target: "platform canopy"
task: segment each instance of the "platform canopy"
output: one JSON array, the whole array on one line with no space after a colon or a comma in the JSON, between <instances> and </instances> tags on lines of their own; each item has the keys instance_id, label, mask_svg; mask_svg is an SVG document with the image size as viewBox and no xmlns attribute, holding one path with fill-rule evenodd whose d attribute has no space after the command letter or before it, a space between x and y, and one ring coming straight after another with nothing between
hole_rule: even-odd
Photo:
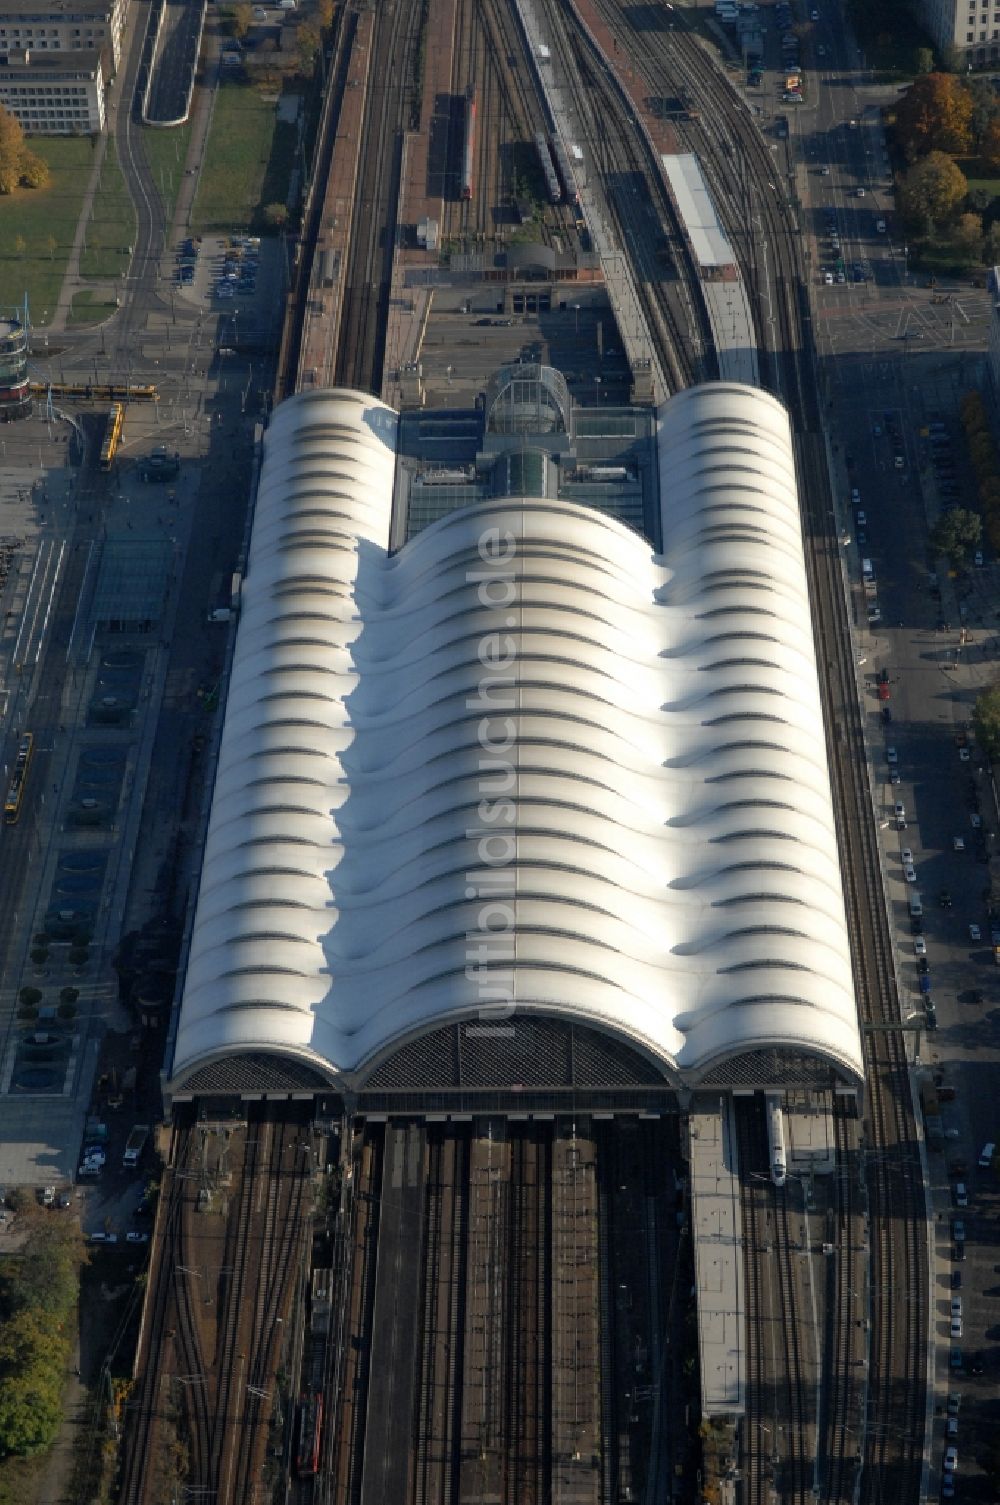
<instances>
[{"instance_id":1,"label":"platform canopy","mask_svg":"<svg viewBox=\"0 0 1000 1505\"><path fill-rule=\"evenodd\" d=\"M696 1083L754 1051L814 1055L851 1081L862 1067L787 416L777 401L754 389L719 382L675 396L661 414L659 441L663 555L612 517L553 498L501 498L453 511L389 555L397 415L359 392L308 392L281 405L268 432L205 857L171 1072L177 1090L225 1058L278 1056L331 1085L358 1086L395 1051L458 1021L502 1033L512 1017L564 1020L624 1044L675 1084Z\"/></svg>"}]
</instances>

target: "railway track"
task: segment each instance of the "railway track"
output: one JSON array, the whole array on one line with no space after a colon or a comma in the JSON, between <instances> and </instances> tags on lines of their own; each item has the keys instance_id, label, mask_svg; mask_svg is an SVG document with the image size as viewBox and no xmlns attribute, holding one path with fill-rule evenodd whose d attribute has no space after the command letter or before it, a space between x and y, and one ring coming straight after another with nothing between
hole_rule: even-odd
<instances>
[{"instance_id":1,"label":"railway track","mask_svg":"<svg viewBox=\"0 0 1000 1505\"><path fill-rule=\"evenodd\" d=\"M704 328L691 328L691 314L700 319L703 312L694 268L656 162L633 136L633 125L622 92L609 76L567 0L546 0L544 8L551 44L560 61L563 79L571 92L593 170L603 181L607 206L618 241L635 261L637 293L654 343L658 345L673 390L691 383L699 373L697 351L708 349ZM666 231L677 282L667 285L663 260L657 264L647 246L652 222L658 221Z\"/></svg>"},{"instance_id":2,"label":"railway track","mask_svg":"<svg viewBox=\"0 0 1000 1505\"><path fill-rule=\"evenodd\" d=\"M504 1505L546 1505L551 1497L551 1310L548 1273L551 1232L552 1145L550 1125L534 1122L512 1137L512 1202L508 1316L508 1372L514 1382L508 1388L505 1490L503 1496Z\"/></svg>"},{"instance_id":3,"label":"railway track","mask_svg":"<svg viewBox=\"0 0 1000 1505\"><path fill-rule=\"evenodd\" d=\"M850 625L813 368L811 321L796 218L781 189L769 148L740 97L676 14L669 38L655 32L631 35L626 45L646 60L647 77L663 95L683 89L712 131L691 121L682 127L685 142L707 159L721 217L734 242L748 287L752 289L760 345L770 353L770 381L790 409L795 435L809 579L814 611L818 665L828 720L827 738L860 1016L864 1025L894 1025L899 1017L887 916L881 901L881 872L860 714L854 681ZM918 1148L905 1053L900 1035L875 1032L865 1036L872 1155L868 1164L869 1209L875 1234L871 1255L871 1408L879 1424L865 1435L861 1500L910 1502L917 1497L922 1449L927 1340L927 1280ZM850 1435L841 1427L837 1447L830 1452L830 1480L844 1477ZM750 203L758 233L748 237L740 229ZM631 31L624 8L617 9L622 35Z\"/></svg>"},{"instance_id":4,"label":"railway track","mask_svg":"<svg viewBox=\"0 0 1000 1505\"><path fill-rule=\"evenodd\" d=\"M119 1505L143 1505L146 1470L157 1449L157 1423L160 1415L159 1394L164 1372L152 1359L162 1350L166 1338L170 1296L169 1272L176 1259L185 1182L176 1173L187 1166L193 1138L190 1123L175 1124L169 1164L163 1178L154 1241L154 1257L149 1274L150 1297L144 1312L136 1363L137 1377L128 1403L126 1436L119 1489Z\"/></svg>"},{"instance_id":5,"label":"railway track","mask_svg":"<svg viewBox=\"0 0 1000 1505\"><path fill-rule=\"evenodd\" d=\"M409 127L412 96L417 92L419 50L424 21L423 9L409 0L390 0L375 13L372 66L374 80L358 146L360 160L371 168L358 174L354 208L354 230L347 259L343 313L335 366L337 384L378 395L381 391L394 249L399 228L397 220L401 176L403 131Z\"/></svg>"},{"instance_id":6,"label":"railway track","mask_svg":"<svg viewBox=\"0 0 1000 1505\"><path fill-rule=\"evenodd\" d=\"M465 1132L452 1134L441 1130L430 1134L424 1237L423 1313L418 1362L420 1371L417 1431L414 1446L412 1498L416 1505L450 1505L457 1489L459 1412L458 1378L462 1366L469 1143Z\"/></svg>"},{"instance_id":7,"label":"railway track","mask_svg":"<svg viewBox=\"0 0 1000 1505\"><path fill-rule=\"evenodd\" d=\"M266 1201L264 1223L255 1244L258 1255L252 1264L257 1283L252 1322L246 1340L246 1365L241 1394L237 1398L235 1425L229 1429L228 1445L233 1459L231 1499L234 1505L250 1500L262 1469L274 1399L274 1386L283 1325L296 1279L308 1250L305 1217L305 1195L311 1168L311 1143L305 1135L286 1125L275 1136L265 1193Z\"/></svg>"},{"instance_id":8,"label":"railway track","mask_svg":"<svg viewBox=\"0 0 1000 1505\"><path fill-rule=\"evenodd\" d=\"M767 1174L767 1156L761 1152L764 1121L760 1103L736 1103L737 1142L741 1175L741 1208L747 1341L746 1401L742 1440L743 1505L770 1505L776 1455L774 1406L768 1408L765 1397L769 1394L765 1334L773 1335L773 1318L764 1280L764 1247L771 1247L767 1224L768 1200L763 1179Z\"/></svg>"},{"instance_id":9,"label":"railway track","mask_svg":"<svg viewBox=\"0 0 1000 1505\"><path fill-rule=\"evenodd\" d=\"M845 1505L853 1499L857 1478L857 1447L849 1440L858 1438L860 1420L852 1376L861 1359L856 1338L863 1325L863 1292L858 1292L853 1284L857 1261L852 1258L855 1234L858 1163L857 1140L854 1121L848 1117L843 1099L834 1102L833 1119L836 1157L833 1205L829 1233L836 1252L827 1279L827 1320L824 1334L822 1400L817 1453L820 1483L820 1498L830 1505Z\"/></svg>"}]
</instances>

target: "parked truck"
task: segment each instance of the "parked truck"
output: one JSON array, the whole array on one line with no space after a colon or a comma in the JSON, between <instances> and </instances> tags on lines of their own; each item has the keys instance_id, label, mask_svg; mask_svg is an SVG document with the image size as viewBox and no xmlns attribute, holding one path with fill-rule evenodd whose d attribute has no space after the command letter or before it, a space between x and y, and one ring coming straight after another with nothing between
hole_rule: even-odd
<instances>
[{"instance_id":1,"label":"parked truck","mask_svg":"<svg viewBox=\"0 0 1000 1505\"><path fill-rule=\"evenodd\" d=\"M134 1126L128 1137L124 1151L123 1164L126 1168L135 1167L139 1164L141 1157L150 1133L150 1126L142 1123Z\"/></svg>"}]
</instances>

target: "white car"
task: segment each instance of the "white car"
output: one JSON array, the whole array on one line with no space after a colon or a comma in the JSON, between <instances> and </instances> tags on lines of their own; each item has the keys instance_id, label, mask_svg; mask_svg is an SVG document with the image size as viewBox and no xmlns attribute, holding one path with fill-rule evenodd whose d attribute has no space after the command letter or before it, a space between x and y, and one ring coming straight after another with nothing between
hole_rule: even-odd
<instances>
[{"instance_id":1,"label":"white car","mask_svg":"<svg viewBox=\"0 0 1000 1505\"><path fill-rule=\"evenodd\" d=\"M856 505L860 504L861 496L859 488L852 488L851 497L852 505Z\"/></svg>"},{"instance_id":2,"label":"white car","mask_svg":"<svg viewBox=\"0 0 1000 1505\"><path fill-rule=\"evenodd\" d=\"M963 837L959 836L955 836L953 839L953 850L956 852L963 852L965 849L965 842Z\"/></svg>"},{"instance_id":3,"label":"white car","mask_svg":"<svg viewBox=\"0 0 1000 1505\"><path fill-rule=\"evenodd\" d=\"M970 814L970 822L973 829L979 830L982 826L982 819L980 814L974 812Z\"/></svg>"},{"instance_id":4,"label":"white car","mask_svg":"<svg viewBox=\"0 0 1000 1505\"><path fill-rule=\"evenodd\" d=\"M865 197L865 189L862 187L858 187L856 191L856 197L861 198Z\"/></svg>"},{"instance_id":5,"label":"white car","mask_svg":"<svg viewBox=\"0 0 1000 1505\"><path fill-rule=\"evenodd\" d=\"M957 1471L958 1465L958 1455L956 1446L949 1446L946 1450L944 1456L944 1468L945 1472L953 1472Z\"/></svg>"},{"instance_id":6,"label":"white car","mask_svg":"<svg viewBox=\"0 0 1000 1505\"><path fill-rule=\"evenodd\" d=\"M824 272L824 284L831 287L834 283L834 276L832 272L828 270Z\"/></svg>"},{"instance_id":7,"label":"white car","mask_svg":"<svg viewBox=\"0 0 1000 1505\"><path fill-rule=\"evenodd\" d=\"M977 942L981 941L981 930L979 925L971 922L968 927L969 937L972 942Z\"/></svg>"},{"instance_id":8,"label":"white car","mask_svg":"<svg viewBox=\"0 0 1000 1505\"><path fill-rule=\"evenodd\" d=\"M903 872L905 881L909 884L915 884L917 880L915 869L912 864L904 865Z\"/></svg>"},{"instance_id":9,"label":"white car","mask_svg":"<svg viewBox=\"0 0 1000 1505\"><path fill-rule=\"evenodd\" d=\"M951 1318L950 1331L950 1335L952 1339L960 1339L963 1335L963 1324L961 1316Z\"/></svg>"},{"instance_id":10,"label":"white car","mask_svg":"<svg viewBox=\"0 0 1000 1505\"><path fill-rule=\"evenodd\" d=\"M970 750L968 747L961 747L959 750L959 755L960 761L969 762L971 757Z\"/></svg>"},{"instance_id":11,"label":"white car","mask_svg":"<svg viewBox=\"0 0 1000 1505\"><path fill-rule=\"evenodd\" d=\"M955 1206L962 1208L968 1207L969 1203L968 1194L966 1186L963 1182L957 1181L954 1186ZM961 1302L960 1298L955 1298L952 1303L952 1316L956 1315L955 1308L957 1302L958 1310L957 1315L961 1316Z\"/></svg>"},{"instance_id":12,"label":"white car","mask_svg":"<svg viewBox=\"0 0 1000 1505\"><path fill-rule=\"evenodd\" d=\"M918 936L914 938L913 944L914 954L918 957L926 957L927 953L926 939L922 936Z\"/></svg>"},{"instance_id":13,"label":"white car","mask_svg":"<svg viewBox=\"0 0 1000 1505\"><path fill-rule=\"evenodd\" d=\"M898 764L898 754L897 749L893 746L886 747L886 757L887 763L891 766Z\"/></svg>"},{"instance_id":14,"label":"white car","mask_svg":"<svg viewBox=\"0 0 1000 1505\"><path fill-rule=\"evenodd\" d=\"M903 866L912 866L914 861L912 849L905 847L901 851L901 862Z\"/></svg>"},{"instance_id":15,"label":"white car","mask_svg":"<svg viewBox=\"0 0 1000 1505\"><path fill-rule=\"evenodd\" d=\"M981 550L976 550L973 557L973 562L976 567L984 567L984 557Z\"/></svg>"},{"instance_id":16,"label":"white car","mask_svg":"<svg viewBox=\"0 0 1000 1505\"><path fill-rule=\"evenodd\" d=\"M901 776L897 768L893 768L890 773L890 784L895 786L901 784Z\"/></svg>"}]
</instances>

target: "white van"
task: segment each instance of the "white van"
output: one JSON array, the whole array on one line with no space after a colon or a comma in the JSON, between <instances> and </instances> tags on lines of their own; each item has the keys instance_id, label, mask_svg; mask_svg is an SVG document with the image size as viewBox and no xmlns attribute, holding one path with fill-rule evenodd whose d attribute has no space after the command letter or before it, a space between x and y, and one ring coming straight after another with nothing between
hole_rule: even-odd
<instances>
[{"instance_id":1,"label":"white van","mask_svg":"<svg viewBox=\"0 0 1000 1505\"><path fill-rule=\"evenodd\" d=\"M918 893L913 893L909 899L909 912L911 917L921 917L923 913L921 897Z\"/></svg>"},{"instance_id":2,"label":"white van","mask_svg":"<svg viewBox=\"0 0 1000 1505\"><path fill-rule=\"evenodd\" d=\"M996 1146L994 1142L989 1142L984 1145L979 1157L978 1166L985 1169L991 1167L995 1152Z\"/></svg>"}]
</instances>

